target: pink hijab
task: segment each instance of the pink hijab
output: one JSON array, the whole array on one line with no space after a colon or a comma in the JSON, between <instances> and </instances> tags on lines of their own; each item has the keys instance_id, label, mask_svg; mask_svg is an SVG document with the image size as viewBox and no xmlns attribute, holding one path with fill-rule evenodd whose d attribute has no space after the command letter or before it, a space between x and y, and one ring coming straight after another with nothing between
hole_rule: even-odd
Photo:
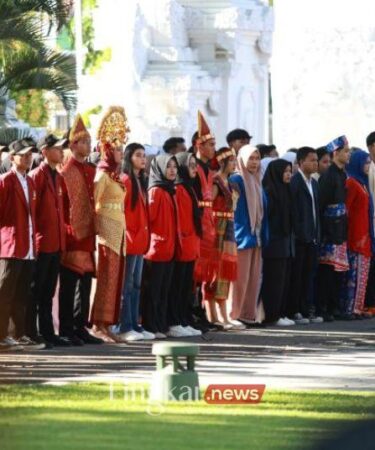
<instances>
[{"instance_id":1,"label":"pink hijab","mask_svg":"<svg viewBox=\"0 0 375 450\"><path fill-rule=\"evenodd\" d=\"M261 181L261 170L260 163L258 170L255 174L251 174L246 167L250 156L255 152L259 153L258 149L249 145L244 145L239 151L237 159L238 163L238 172L243 178L244 182L248 211L252 233L255 233L256 228L260 228L263 216L263 205Z\"/></svg>"}]
</instances>

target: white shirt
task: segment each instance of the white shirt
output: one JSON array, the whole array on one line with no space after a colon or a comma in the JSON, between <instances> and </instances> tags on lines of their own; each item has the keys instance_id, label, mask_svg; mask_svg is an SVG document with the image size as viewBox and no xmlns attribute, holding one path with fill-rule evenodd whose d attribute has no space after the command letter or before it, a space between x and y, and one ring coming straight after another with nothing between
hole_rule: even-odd
<instances>
[{"instance_id":1,"label":"white shirt","mask_svg":"<svg viewBox=\"0 0 375 450\"><path fill-rule=\"evenodd\" d=\"M301 169L298 169L298 170L305 182L312 199L313 214L314 222L315 227L316 225L316 218L315 201L313 188L312 184L312 180L307 178Z\"/></svg>"},{"instance_id":2,"label":"white shirt","mask_svg":"<svg viewBox=\"0 0 375 450\"><path fill-rule=\"evenodd\" d=\"M30 208L29 189L28 188L27 178L26 174L25 176L21 174L16 170L15 171L17 177L20 182L23 189L27 204L28 204L29 208L28 207L29 213L29 250L28 254L22 259L29 260L33 259L35 258L34 254L33 245L33 228L31 215Z\"/></svg>"}]
</instances>

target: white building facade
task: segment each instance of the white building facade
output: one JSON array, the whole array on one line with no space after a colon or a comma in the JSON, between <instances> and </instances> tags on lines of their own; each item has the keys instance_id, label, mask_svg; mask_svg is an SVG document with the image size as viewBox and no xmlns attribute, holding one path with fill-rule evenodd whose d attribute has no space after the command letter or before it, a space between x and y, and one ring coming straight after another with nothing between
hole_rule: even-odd
<instances>
[{"instance_id":1,"label":"white building facade","mask_svg":"<svg viewBox=\"0 0 375 450\"><path fill-rule=\"evenodd\" d=\"M273 9L260 0L99 0L95 16L96 44L98 48L111 48L112 59L93 75L85 75L80 82L78 110L82 112L101 104L105 108L113 103L125 106L132 132L130 139L159 147L169 136L184 136L188 141L197 128L197 109L203 112L217 137L218 145L224 145L227 132L236 127L245 128L254 138L253 143L269 142L269 61L272 49ZM94 117L91 121L94 129L99 117Z\"/></svg>"}]
</instances>

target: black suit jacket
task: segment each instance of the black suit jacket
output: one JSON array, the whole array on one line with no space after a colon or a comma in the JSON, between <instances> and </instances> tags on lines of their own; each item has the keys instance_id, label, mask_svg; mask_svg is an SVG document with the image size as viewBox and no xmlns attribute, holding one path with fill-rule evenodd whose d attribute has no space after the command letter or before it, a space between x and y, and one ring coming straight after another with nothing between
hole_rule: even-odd
<instances>
[{"instance_id":1,"label":"black suit jacket","mask_svg":"<svg viewBox=\"0 0 375 450\"><path fill-rule=\"evenodd\" d=\"M316 180L311 178L315 205L315 223L314 225L313 206L312 197L300 172L298 172L291 178L291 188L293 203L294 230L297 242L308 243L320 243L320 216L319 201L318 184Z\"/></svg>"}]
</instances>

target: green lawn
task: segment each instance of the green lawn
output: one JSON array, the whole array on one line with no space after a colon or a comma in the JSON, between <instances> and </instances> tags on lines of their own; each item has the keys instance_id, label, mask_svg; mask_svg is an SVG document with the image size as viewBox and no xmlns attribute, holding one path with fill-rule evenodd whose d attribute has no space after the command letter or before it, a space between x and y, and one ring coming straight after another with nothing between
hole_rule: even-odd
<instances>
[{"instance_id":1,"label":"green lawn","mask_svg":"<svg viewBox=\"0 0 375 450\"><path fill-rule=\"evenodd\" d=\"M306 392L266 391L261 404L255 405L222 406L208 405L201 401L193 403L175 403L166 405L162 414L156 406L149 407L147 401L140 399L123 401L124 389L119 383L114 388L112 401L108 384L74 384L65 386L19 385L0 386L0 450L7 450L118 450L169 450L200 449L204 450L269 449L309 449L320 440L324 440L341 430L346 429L356 421L375 417L375 394L362 392L310 391Z\"/></svg>"}]
</instances>

